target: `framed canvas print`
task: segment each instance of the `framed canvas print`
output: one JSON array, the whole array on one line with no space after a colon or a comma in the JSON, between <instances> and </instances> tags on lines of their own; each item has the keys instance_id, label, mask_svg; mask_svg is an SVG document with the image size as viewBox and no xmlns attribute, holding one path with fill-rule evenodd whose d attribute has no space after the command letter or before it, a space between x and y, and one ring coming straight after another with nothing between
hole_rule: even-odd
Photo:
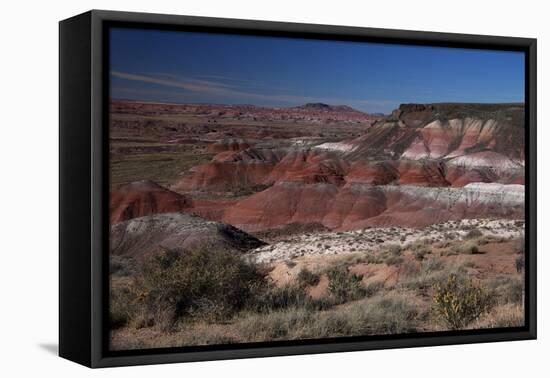
<instances>
[{"instance_id":1,"label":"framed canvas print","mask_svg":"<svg viewBox=\"0 0 550 378\"><path fill-rule=\"evenodd\" d=\"M405 31L101 11L92 11L60 22L60 356L91 367L144 364L529 339L536 338L536 180L535 176L536 90L536 39Z\"/></svg>"}]
</instances>

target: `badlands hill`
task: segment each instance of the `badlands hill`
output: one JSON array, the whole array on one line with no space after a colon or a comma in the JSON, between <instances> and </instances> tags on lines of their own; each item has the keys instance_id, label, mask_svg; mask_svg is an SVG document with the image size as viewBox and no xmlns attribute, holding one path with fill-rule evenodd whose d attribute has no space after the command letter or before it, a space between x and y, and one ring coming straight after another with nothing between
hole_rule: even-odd
<instances>
[{"instance_id":1,"label":"badlands hill","mask_svg":"<svg viewBox=\"0 0 550 378\"><path fill-rule=\"evenodd\" d=\"M192 207L193 203L190 197L173 192L149 180L143 180L123 185L111 192L110 207L110 221L112 224L134 218L158 213L183 212Z\"/></svg>"},{"instance_id":2,"label":"badlands hill","mask_svg":"<svg viewBox=\"0 0 550 378\"><path fill-rule=\"evenodd\" d=\"M205 150L212 156L207 162L193 166L169 186L171 199L159 199L156 190L145 196L154 204L146 205L134 200L133 210L118 206L113 214L117 220L168 211L191 212L209 219L227 223L249 232L257 232L293 224L318 224L332 230L345 230L376 226L399 226L415 227L464 218L522 218L524 210L524 109L522 104L403 104L389 115L372 122L363 123L341 136L318 135L315 128L300 127L306 134L289 138L280 136L283 130L296 130L292 123L281 125L277 132L265 138L250 138L237 131L246 121L233 125L225 125L206 143ZM315 103L284 110L286 115L305 113L308 119L339 119L353 113L365 114L348 107ZM280 109L226 106L215 106L217 110L226 109L220 117L237 112L245 119L248 113L282 115ZM188 105L178 110L188 112L213 112L214 106ZM163 105L162 111L177 111L169 105ZM332 118L318 116L330 113Z\"/></svg>"}]
</instances>

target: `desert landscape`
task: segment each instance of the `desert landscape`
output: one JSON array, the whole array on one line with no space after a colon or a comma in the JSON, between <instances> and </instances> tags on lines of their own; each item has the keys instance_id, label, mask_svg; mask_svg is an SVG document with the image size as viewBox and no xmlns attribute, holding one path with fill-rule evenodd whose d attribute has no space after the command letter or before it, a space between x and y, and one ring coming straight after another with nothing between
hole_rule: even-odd
<instances>
[{"instance_id":1,"label":"desert landscape","mask_svg":"<svg viewBox=\"0 0 550 378\"><path fill-rule=\"evenodd\" d=\"M410 333L523 326L524 318L525 109L523 103L455 103L401 104L389 114L363 112L350 106L316 102L284 107L250 105L184 104L112 99L110 106L110 307L111 349L116 350Z\"/></svg>"}]
</instances>

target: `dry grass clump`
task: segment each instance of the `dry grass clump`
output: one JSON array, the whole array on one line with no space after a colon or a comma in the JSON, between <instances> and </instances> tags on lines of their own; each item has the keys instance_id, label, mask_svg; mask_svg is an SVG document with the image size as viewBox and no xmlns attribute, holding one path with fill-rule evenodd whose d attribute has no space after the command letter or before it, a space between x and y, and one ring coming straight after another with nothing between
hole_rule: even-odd
<instances>
[{"instance_id":1,"label":"dry grass clump","mask_svg":"<svg viewBox=\"0 0 550 378\"><path fill-rule=\"evenodd\" d=\"M296 309L319 310L325 309L334 305L333 301L326 299L314 299L309 296L302 285L288 284L279 288L270 282L266 287L257 290L249 300L247 304L244 308L245 311L250 311L263 314L286 309Z\"/></svg>"},{"instance_id":2,"label":"dry grass clump","mask_svg":"<svg viewBox=\"0 0 550 378\"><path fill-rule=\"evenodd\" d=\"M402 247L398 244L387 244L384 249L387 253L393 256L400 256L402 252Z\"/></svg>"},{"instance_id":3,"label":"dry grass clump","mask_svg":"<svg viewBox=\"0 0 550 378\"><path fill-rule=\"evenodd\" d=\"M424 247L417 248L413 253L416 260L420 261L424 260L424 259L426 255L431 253L431 251L429 247L423 246Z\"/></svg>"},{"instance_id":4,"label":"dry grass clump","mask_svg":"<svg viewBox=\"0 0 550 378\"><path fill-rule=\"evenodd\" d=\"M402 257L396 256L389 256L383 261L389 266L397 266L402 264L404 260L403 259Z\"/></svg>"},{"instance_id":5,"label":"dry grass clump","mask_svg":"<svg viewBox=\"0 0 550 378\"><path fill-rule=\"evenodd\" d=\"M462 254L478 254L479 252L479 248L477 244L473 241L469 241L464 243L456 244L452 248L455 253Z\"/></svg>"},{"instance_id":6,"label":"dry grass clump","mask_svg":"<svg viewBox=\"0 0 550 378\"><path fill-rule=\"evenodd\" d=\"M469 328L475 329L488 328L498 328L521 327L525 325L525 313L523 305L509 303L497 306L490 312L481 316L477 321L471 324Z\"/></svg>"},{"instance_id":7,"label":"dry grass clump","mask_svg":"<svg viewBox=\"0 0 550 378\"><path fill-rule=\"evenodd\" d=\"M307 286L314 286L318 284L320 279L320 275L316 273L311 272L310 270L306 268L302 268L298 274L297 276L297 280L300 285Z\"/></svg>"},{"instance_id":8,"label":"dry grass clump","mask_svg":"<svg viewBox=\"0 0 550 378\"><path fill-rule=\"evenodd\" d=\"M361 335L391 334L415 332L418 324L418 311L415 305L410 303L407 297L395 294L388 296L378 296L374 298L355 302L347 306L345 311L314 312L303 309L295 309L279 311L263 315L253 314L247 314L237 319L235 323L235 328L242 338L248 341L288 340Z\"/></svg>"},{"instance_id":9,"label":"dry grass clump","mask_svg":"<svg viewBox=\"0 0 550 378\"><path fill-rule=\"evenodd\" d=\"M328 290L337 303L342 303L359 299L365 296L366 292L362 284L362 276L349 272L347 267L343 266L335 266L328 270L326 273L329 280Z\"/></svg>"},{"instance_id":10,"label":"dry grass clump","mask_svg":"<svg viewBox=\"0 0 550 378\"><path fill-rule=\"evenodd\" d=\"M125 277L130 276L136 273L138 269L136 262L131 258L114 255L110 255L110 263L109 272L112 276L117 277Z\"/></svg>"},{"instance_id":11,"label":"dry grass clump","mask_svg":"<svg viewBox=\"0 0 550 378\"><path fill-rule=\"evenodd\" d=\"M454 275L459 277L463 277L468 273L462 263L456 263L445 265L442 260L434 257L433 258L422 261L416 272L409 272L405 271L398 284L398 287L404 288L412 291L423 297L430 297L435 285L441 284L447 280L449 276Z\"/></svg>"},{"instance_id":12,"label":"dry grass clump","mask_svg":"<svg viewBox=\"0 0 550 378\"><path fill-rule=\"evenodd\" d=\"M508 275L501 274L487 281L487 285L494 295L499 304L523 304L524 300L525 284L523 274L512 275L506 274Z\"/></svg>"},{"instance_id":13,"label":"dry grass clump","mask_svg":"<svg viewBox=\"0 0 550 378\"><path fill-rule=\"evenodd\" d=\"M429 246L433 244L429 239L423 238L424 239L419 239L411 243L407 244L404 248L410 250L414 252L419 249L421 249Z\"/></svg>"}]
</instances>

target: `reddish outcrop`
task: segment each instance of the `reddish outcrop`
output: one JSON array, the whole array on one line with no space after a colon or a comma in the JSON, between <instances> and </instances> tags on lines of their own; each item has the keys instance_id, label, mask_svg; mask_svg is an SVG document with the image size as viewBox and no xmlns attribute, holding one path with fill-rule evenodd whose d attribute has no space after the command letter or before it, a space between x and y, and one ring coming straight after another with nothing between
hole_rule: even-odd
<instances>
[{"instance_id":1,"label":"reddish outcrop","mask_svg":"<svg viewBox=\"0 0 550 378\"><path fill-rule=\"evenodd\" d=\"M130 219L158 213L179 212L188 211L193 205L193 201L189 197L173 192L151 181L145 180L130 183L119 187L110 194L110 220L112 224Z\"/></svg>"}]
</instances>

